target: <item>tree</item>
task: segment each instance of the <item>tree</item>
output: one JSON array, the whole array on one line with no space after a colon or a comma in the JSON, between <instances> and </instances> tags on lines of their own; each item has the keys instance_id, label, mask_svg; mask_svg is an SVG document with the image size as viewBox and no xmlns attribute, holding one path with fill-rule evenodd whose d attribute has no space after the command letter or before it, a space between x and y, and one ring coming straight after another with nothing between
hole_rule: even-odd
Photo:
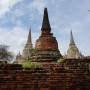
<instances>
[{"instance_id":1,"label":"tree","mask_svg":"<svg viewBox=\"0 0 90 90\"><path fill-rule=\"evenodd\" d=\"M8 46L4 45L0 45L0 61L3 61L9 63L13 58L13 57L12 53L8 50Z\"/></svg>"}]
</instances>

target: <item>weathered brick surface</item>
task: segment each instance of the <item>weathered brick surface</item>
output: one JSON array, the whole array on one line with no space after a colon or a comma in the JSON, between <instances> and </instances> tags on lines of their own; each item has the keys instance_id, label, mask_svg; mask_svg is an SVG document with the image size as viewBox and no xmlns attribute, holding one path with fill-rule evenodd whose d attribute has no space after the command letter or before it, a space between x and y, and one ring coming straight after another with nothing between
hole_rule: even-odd
<instances>
[{"instance_id":1,"label":"weathered brick surface","mask_svg":"<svg viewBox=\"0 0 90 90\"><path fill-rule=\"evenodd\" d=\"M53 63L53 64L43 64L43 68L39 69L41 68L33 69L24 69L19 65L2 65L3 68L0 68L0 90L90 90L90 72L89 70L83 71L82 69L78 68L73 68L69 70L70 69L65 69L62 65L56 64ZM47 65L47 67L45 66Z\"/></svg>"}]
</instances>

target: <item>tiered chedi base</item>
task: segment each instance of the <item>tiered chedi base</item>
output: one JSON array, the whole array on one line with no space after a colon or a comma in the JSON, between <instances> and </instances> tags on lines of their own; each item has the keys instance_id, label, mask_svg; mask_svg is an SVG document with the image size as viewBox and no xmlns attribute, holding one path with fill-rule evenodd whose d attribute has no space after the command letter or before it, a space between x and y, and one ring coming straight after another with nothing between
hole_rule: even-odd
<instances>
[{"instance_id":1,"label":"tiered chedi base","mask_svg":"<svg viewBox=\"0 0 90 90\"><path fill-rule=\"evenodd\" d=\"M59 50L37 50L37 53L33 56L32 57L32 62L48 62L57 61L61 56Z\"/></svg>"},{"instance_id":2,"label":"tiered chedi base","mask_svg":"<svg viewBox=\"0 0 90 90\"><path fill-rule=\"evenodd\" d=\"M47 33L47 34L42 32L41 37L40 35L39 39L37 39L35 47L36 49L36 55L33 56L33 61L40 62L38 61L42 62L46 62L57 61L57 59L61 57L61 55L58 49L58 45L57 41L55 37L54 38L52 33Z\"/></svg>"}]
</instances>

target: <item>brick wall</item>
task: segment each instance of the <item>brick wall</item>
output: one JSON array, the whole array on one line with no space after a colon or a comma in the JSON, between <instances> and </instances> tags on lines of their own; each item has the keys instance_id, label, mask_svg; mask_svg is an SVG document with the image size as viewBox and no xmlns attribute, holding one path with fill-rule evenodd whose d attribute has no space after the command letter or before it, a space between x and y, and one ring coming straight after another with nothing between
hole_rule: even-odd
<instances>
[{"instance_id":1,"label":"brick wall","mask_svg":"<svg viewBox=\"0 0 90 90\"><path fill-rule=\"evenodd\" d=\"M0 90L90 90L90 71L86 70L88 71L83 71L80 69L75 69L75 68L72 70L68 70L68 69L66 70L62 65L56 64L47 64L47 69L46 67L46 64L42 66L44 67L43 68L29 69L23 69L21 65L10 64L12 65L6 64L8 65L1 65L0 68Z\"/></svg>"}]
</instances>

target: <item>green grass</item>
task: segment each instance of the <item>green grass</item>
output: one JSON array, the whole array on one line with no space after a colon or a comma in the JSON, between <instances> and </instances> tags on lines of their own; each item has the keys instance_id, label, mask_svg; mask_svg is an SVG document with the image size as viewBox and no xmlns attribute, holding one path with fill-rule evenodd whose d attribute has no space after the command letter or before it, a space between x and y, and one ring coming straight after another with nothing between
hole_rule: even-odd
<instances>
[{"instance_id":1,"label":"green grass","mask_svg":"<svg viewBox=\"0 0 90 90\"><path fill-rule=\"evenodd\" d=\"M58 60L57 63L61 63L60 64L64 63L65 59L62 58Z\"/></svg>"},{"instance_id":2,"label":"green grass","mask_svg":"<svg viewBox=\"0 0 90 90\"><path fill-rule=\"evenodd\" d=\"M22 64L23 69L24 68L41 68L43 66L39 63L35 63L28 61Z\"/></svg>"}]
</instances>

